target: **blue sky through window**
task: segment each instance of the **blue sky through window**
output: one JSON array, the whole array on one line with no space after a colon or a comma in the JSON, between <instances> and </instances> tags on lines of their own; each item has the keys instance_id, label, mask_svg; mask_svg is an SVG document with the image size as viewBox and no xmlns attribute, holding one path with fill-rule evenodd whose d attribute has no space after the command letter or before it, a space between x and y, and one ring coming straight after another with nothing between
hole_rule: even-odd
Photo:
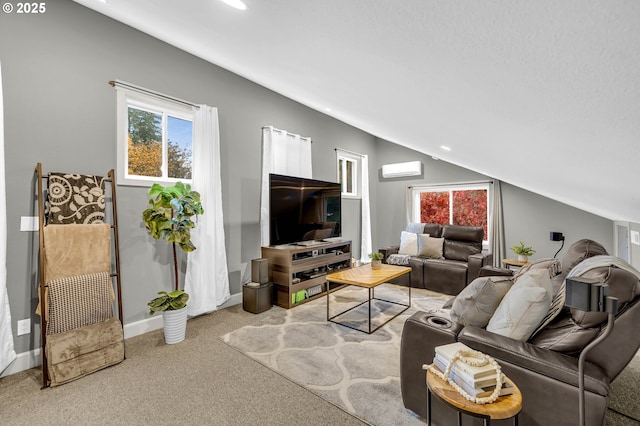
<instances>
[{"instance_id":1,"label":"blue sky through window","mask_svg":"<svg viewBox=\"0 0 640 426\"><path fill-rule=\"evenodd\" d=\"M176 117L168 116L168 139L178 144L180 148L192 151L193 125L191 121L184 120Z\"/></svg>"}]
</instances>

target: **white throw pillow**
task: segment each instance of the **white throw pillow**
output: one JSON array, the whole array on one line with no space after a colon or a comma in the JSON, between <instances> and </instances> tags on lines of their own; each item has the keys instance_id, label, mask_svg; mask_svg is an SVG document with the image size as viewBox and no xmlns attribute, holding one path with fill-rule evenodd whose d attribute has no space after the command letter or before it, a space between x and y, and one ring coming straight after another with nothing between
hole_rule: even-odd
<instances>
[{"instance_id":1,"label":"white throw pillow","mask_svg":"<svg viewBox=\"0 0 640 426\"><path fill-rule=\"evenodd\" d=\"M418 246L417 255L424 257L438 259L444 259L443 250L444 238L440 238L430 237L429 234L421 234L418 238Z\"/></svg>"},{"instance_id":2,"label":"white throw pillow","mask_svg":"<svg viewBox=\"0 0 640 426\"><path fill-rule=\"evenodd\" d=\"M412 256L416 256L418 252L417 234L409 232L403 231L402 230L400 243L399 254L409 255Z\"/></svg>"},{"instance_id":3,"label":"white throw pillow","mask_svg":"<svg viewBox=\"0 0 640 426\"><path fill-rule=\"evenodd\" d=\"M528 272L520 276L502 300L486 327L488 331L522 341L527 341L532 334L538 327L545 317L549 310L553 296L553 291L548 272L545 268Z\"/></svg>"}]
</instances>

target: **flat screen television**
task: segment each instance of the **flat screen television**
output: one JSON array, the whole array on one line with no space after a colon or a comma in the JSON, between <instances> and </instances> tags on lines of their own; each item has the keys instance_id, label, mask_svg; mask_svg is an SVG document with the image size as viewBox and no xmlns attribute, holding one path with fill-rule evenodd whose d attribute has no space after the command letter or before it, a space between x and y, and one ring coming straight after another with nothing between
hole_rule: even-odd
<instances>
[{"instance_id":1,"label":"flat screen television","mask_svg":"<svg viewBox=\"0 0 640 426\"><path fill-rule=\"evenodd\" d=\"M269 210L270 224L270 245L294 244L337 237L341 237L341 187L338 183L274 174L270 174L270 206Z\"/></svg>"}]
</instances>

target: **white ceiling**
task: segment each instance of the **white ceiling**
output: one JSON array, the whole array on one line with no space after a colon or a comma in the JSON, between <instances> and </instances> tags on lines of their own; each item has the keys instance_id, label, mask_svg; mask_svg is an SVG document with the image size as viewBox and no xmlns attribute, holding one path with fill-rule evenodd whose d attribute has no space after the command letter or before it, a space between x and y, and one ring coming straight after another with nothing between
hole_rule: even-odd
<instances>
[{"instance_id":1,"label":"white ceiling","mask_svg":"<svg viewBox=\"0 0 640 426\"><path fill-rule=\"evenodd\" d=\"M216 0L110 0L105 4L95 0L75 1L322 112L379 137L552 198L610 219L640 222L640 58L640 0L245 0L247 11L238 11ZM441 144L453 148L449 153L441 150Z\"/></svg>"}]
</instances>

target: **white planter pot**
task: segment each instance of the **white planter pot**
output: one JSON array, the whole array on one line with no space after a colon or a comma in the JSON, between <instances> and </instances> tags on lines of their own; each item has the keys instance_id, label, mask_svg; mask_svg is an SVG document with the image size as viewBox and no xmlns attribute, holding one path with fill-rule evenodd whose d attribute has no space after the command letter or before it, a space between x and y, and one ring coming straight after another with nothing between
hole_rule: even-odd
<instances>
[{"instance_id":1,"label":"white planter pot","mask_svg":"<svg viewBox=\"0 0 640 426\"><path fill-rule=\"evenodd\" d=\"M371 269L381 269L382 265L382 260L372 260L371 265Z\"/></svg>"},{"instance_id":2,"label":"white planter pot","mask_svg":"<svg viewBox=\"0 0 640 426\"><path fill-rule=\"evenodd\" d=\"M171 310L163 311L163 319L164 329L165 343L170 344L174 344L179 343L185 339L187 316L187 309L186 307L179 310Z\"/></svg>"},{"instance_id":3,"label":"white planter pot","mask_svg":"<svg viewBox=\"0 0 640 426\"><path fill-rule=\"evenodd\" d=\"M518 255L518 261L523 262L527 262L528 260L528 256L524 255Z\"/></svg>"}]
</instances>

